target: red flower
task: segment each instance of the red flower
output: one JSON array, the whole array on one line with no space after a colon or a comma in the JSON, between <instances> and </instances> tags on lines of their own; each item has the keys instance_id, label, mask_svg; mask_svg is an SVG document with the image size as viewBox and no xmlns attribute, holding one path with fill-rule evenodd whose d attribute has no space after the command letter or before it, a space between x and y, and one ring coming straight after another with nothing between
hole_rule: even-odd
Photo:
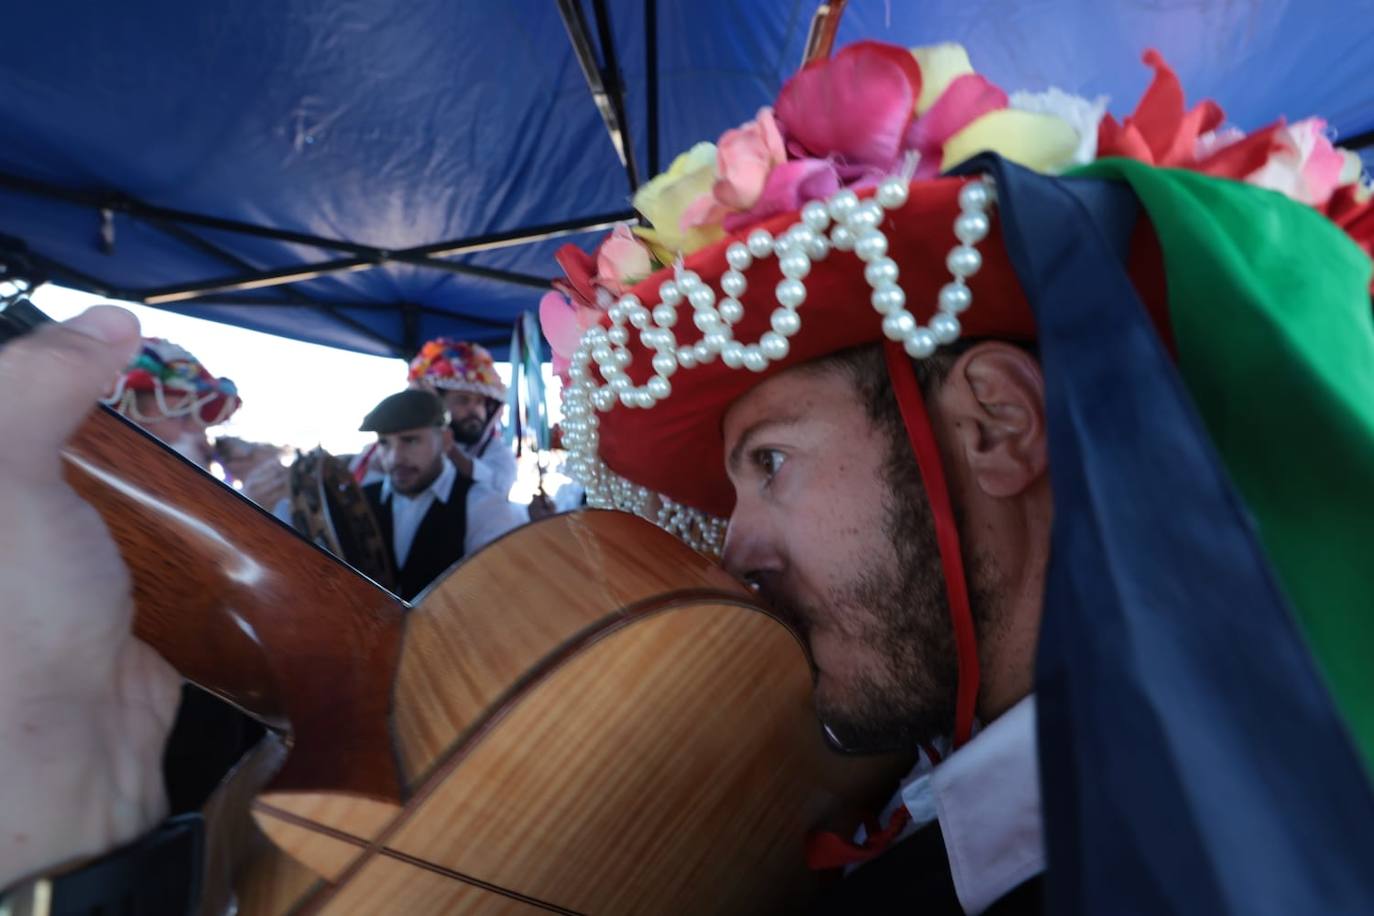
<instances>
[{"instance_id":1,"label":"red flower","mask_svg":"<svg viewBox=\"0 0 1374 916\"><path fill-rule=\"evenodd\" d=\"M1098 153L1099 157L1122 156L1166 167L1191 167L1195 161L1199 137L1218 128L1225 116L1217 103L1207 100L1187 112L1182 88L1177 76L1157 51L1151 49L1144 54L1143 62L1155 69L1155 77L1133 114L1120 123L1111 115L1105 116L1098 127Z\"/></svg>"},{"instance_id":2,"label":"red flower","mask_svg":"<svg viewBox=\"0 0 1374 916\"><path fill-rule=\"evenodd\" d=\"M552 285L575 303L586 306L595 306L597 301L595 281L597 266L596 256L585 251L576 245L569 243L559 248L554 257L564 272L564 277L555 279Z\"/></svg>"},{"instance_id":3,"label":"red flower","mask_svg":"<svg viewBox=\"0 0 1374 916\"><path fill-rule=\"evenodd\" d=\"M1264 166L1275 153L1287 149L1280 134L1284 124L1280 122L1218 147L1213 134L1225 121L1224 111L1209 99L1187 111L1180 80L1156 50L1148 50L1143 57L1144 62L1155 69L1155 77L1133 114L1120 123L1111 115L1106 115L1099 124L1098 158L1117 156L1140 160L1157 166L1183 168L1218 177L1242 180Z\"/></svg>"}]
</instances>

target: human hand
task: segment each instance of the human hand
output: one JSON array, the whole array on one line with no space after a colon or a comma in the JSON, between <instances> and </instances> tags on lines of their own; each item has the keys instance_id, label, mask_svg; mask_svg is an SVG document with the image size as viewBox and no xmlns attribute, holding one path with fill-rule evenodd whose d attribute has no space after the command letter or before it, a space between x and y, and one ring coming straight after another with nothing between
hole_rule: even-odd
<instances>
[{"instance_id":1,"label":"human hand","mask_svg":"<svg viewBox=\"0 0 1374 916\"><path fill-rule=\"evenodd\" d=\"M164 817L167 805L160 761L179 695L180 678L158 654L131 635L133 607L129 574L99 514L72 491L63 480L60 450L140 342L137 322L124 310L99 306L64 324L44 326L0 350L0 531L0 775L0 889L31 873L80 858L99 855L144 833Z\"/></svg>"},{"instance_id":2,"label":"human hand","mask_svg":"<svg viewBox=\"0 0 1374 916\"><path fill-rule=\"evenodd\" d=\"M454 465L459 475L467 479L474 479L474 462L456 443L448 448L447 455Z\"/></svg>"},{"instance_id":3,"label":"human hand","mask_svg":"<svg viewBox=\"0 0 1374 916\"><path fill-rule=\"evenodd\" d=\"M289 454L290 450L267 443L246 441L233 436L220 436L214 441L212 458L224 469L226 479L242 482L247 480L251 473L265 463L274 460L280 465L282 458Z\"/></svg>"},{"instance_id":4,"label":"human hand","mask_svg":"<svg viewBox=\"0 0 1374 916\"><path fill-rule=\"evenodd\" d=\"M248 473L243 480L242 493L259 505L271 510L281 501L290 497L291 470L273 456Z\"/></svg>"},{"instance_id":5,"label":"human hand","mask_svg":"<svg viewBox=\"0 0 1374 916\"><path fill-rule=\"evenodd\" d=\"M534 494L528 507L528 516L531 521L535 521L548 517L557 513L557 509L553 500L541 489Z\"/></svg>"}]
</instances>

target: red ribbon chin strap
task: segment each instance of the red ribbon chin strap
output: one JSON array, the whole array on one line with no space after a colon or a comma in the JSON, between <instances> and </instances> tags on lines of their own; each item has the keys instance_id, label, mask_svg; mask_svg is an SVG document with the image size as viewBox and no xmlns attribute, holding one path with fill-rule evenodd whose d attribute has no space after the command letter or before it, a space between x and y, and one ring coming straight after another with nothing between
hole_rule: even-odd
<instances>
[{"instance_id":1,"label":"red ribbon chin strap","mask_svg":"<svg viewBox=\"0 0 1374 916\"><path fill-rule=\"evenodd\" d=\"M947 592L957 654L958 678L953 742L956 749L970 739L980 680L979 661L959 536L939 450L910 358L901 344L886 340L884 350L891 382L917 463L932 513Z\"/></svg>"}]
</instances>

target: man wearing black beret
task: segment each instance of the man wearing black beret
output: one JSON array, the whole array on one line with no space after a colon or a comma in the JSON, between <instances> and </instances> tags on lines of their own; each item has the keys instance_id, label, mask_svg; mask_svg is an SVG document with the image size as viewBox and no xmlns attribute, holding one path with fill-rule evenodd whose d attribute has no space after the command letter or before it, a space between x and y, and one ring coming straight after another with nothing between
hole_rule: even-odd
<instances>
[{"instance_id":1,"label":"man wearing black beret","mask_svg":"<svg viewBox=\"0 0 1374 916\"><path fill-rule=\"evenodd\" d=\"M396 573L398 594L409 602L466 555L526 521L525 511L488 486L460 475L447 454L453 443L448 414L441 400L430 391L411 389L386 397L367 416L359 429L378 434L378 456L386 477L363 488L380 527Z\"/></svg>"}]
</instances>

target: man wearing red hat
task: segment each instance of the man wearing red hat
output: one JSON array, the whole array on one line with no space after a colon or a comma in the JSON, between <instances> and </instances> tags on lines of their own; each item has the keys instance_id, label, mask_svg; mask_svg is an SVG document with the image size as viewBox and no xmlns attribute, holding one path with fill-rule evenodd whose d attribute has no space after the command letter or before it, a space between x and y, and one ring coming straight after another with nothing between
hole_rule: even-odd
<instances>
[{"instance_id":1,"label":"man wearing red hat","mask_svg":"<svg viewBox=\"0 0 1374 916\"><path fill-rule=\"evenodd\" d=\"M574 303L544 302L545 330L568 371L564 434L591 505L646 513L757 586L806 639L816 668L816 712L834 744L853 750L919 750L919 763L872 826L854 838L816 836L812 863L846 872L827 904L834 912L1015 913L1151 913L1364 912L1374 903L1365 851L1374 843L1374 801L1365 767L1374 754L1368 659L1374 644L1368 545L1374 537L1374 336L1369 305L1371 210L1346 158L1306 121L1247 134L1227 130L1215 104L1184 111L1181 90L1163 62L1141 108L1122 124L1064 93L1011 97L974 73L957 47L915 51L863 42L802 70L756 120L682 156L635 199L651 230L618 230L598 256L562 252ZM156 821L155 789L135 778L100 828L44 825L55 790L22 799L11 820L26 840L1 882L134 839ZM116 764L137 768L158 730L93 751L59 728L49 742L98 778L95 797L113 798ZM23 372L45 348L99 351L84 335L122 346L131 332L106 313L17 345L0 372ZM38 448L0 448L5 466L43 480L65 431L56 423ZM43 788L55 784L22 745L0 743L4 770ZM0 491L26 517L72 496L48 489ZM153 689L166 678L127 635L125 670ZM67 604L118 619L103 593L77 591ZM70 718L89 717L99 704L78 694L68 701ZM83 389L74 385L59 416L75 424ZM75 629L69 609L44 624Z\"/></svg>"},{"instance_id":2,"label":"man wearing red hat","mask_svg":"<svg viewBox=\"0 0 1374 916\"><path fill-rule=\"evenodd\" d=\"M1255 759L1276 760L1262 730L1237 726L1181 743L1174 735L1195 712L1160 685L1253 701L1305 684L1304 733L1324 745L1321 763L1285 758L1288 782L1342 775L1364 814L1374 813L1355 750L1338 727L1302 639L1288 633L1294 611L1263 584L1282 576L1343 713L1374 752L1368 678L1352 647L1374 648L1374 586L1362 561L1317 556L1368 541L1374 530L1346 510L1348 486L1374 499L1374 344L1368 300L1371 211L1355 157L1330 146L1317 119L1241 134L1211 102L1187 112L1174 73L1153 53L1156 83L1124 124L1103 115L1104 105L1057 92L1009 96L977 74L957 45L915 50L863 42L802 70L755 120L681 156L634 201L652 229L616 230L592 256L568 245L558 257L569 275L540 306L546 332L567 373L564 434L592 505L635 511L661 523L747 580L807 639L816 669L816 709L832 740L849 750L919 749L921 760L874 824L854 838L813 837L813 864L846 869L833 904L842 913L899 899L920 912L1060 912L1180 911L1247 911L1235 901L1257 892L1249 873L1284 863L1281 819L1231 837L1219 853L1205 828L1188 835L1198 800L1248 784L1251 805L1274 805ZM1240 651L1230 613L1246 593L1258 607L1245 675L1216 685L1215 653ZM1300 902L1330 878L1343 904L1374 898L1374 887L1343 867L1328 875L1284 873L1284 889ZM1276 457L1295 439L1320 442L1354 472L1335 483ZM1325 807L1323 830L1346 841L1368 831L1338 808ZM1076 182L1045 179L1113 155L1149 162L1102 162ZM1165 811L1174 829L1123 840ZM1296 818L1313 800L1296 791L1285 807ZM1171 359L1204 413L1199 427ZM1161 604L1194 626L1178 636ZM1261 517L1266 544L1256 544L1248 513ZM1300 503L1278 493L1309 479ZM1184 861L1142 853L1169 844ZM963 164L975 178L938 178ZM1218 877L1195 865L1216 856Z\"/></svg>"}]
</instances>

